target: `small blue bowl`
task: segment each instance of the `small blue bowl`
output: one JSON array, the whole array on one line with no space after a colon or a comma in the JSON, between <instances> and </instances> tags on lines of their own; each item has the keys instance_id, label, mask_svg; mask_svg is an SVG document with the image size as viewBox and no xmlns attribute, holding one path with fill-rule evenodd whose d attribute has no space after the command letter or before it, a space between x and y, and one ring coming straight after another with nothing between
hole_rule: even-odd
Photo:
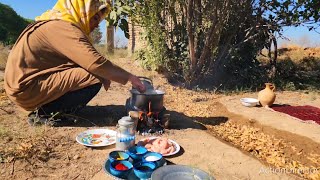
<instances>
[{"instance_id":1,"label":"small blue bowl","mask_svg":"<svg viewBox=\"0 0 320 180\"><path fill-rule=\"evenodd\" d=\"M156 168L156 164L152 162L141 162L143 161L139 162L135 164L134 165L133 169L134 173L138 178L143 179L149 179L151 176L153 172Z\"/></svg>"},{"instance_id":2,"label":"small blue bowl","mask_svg":"<svg viewBox=\"0 0 320 180\"><path fill-rule=\"evenodd\" d=\"M147 153L142 157L142 161L145 162L151 162L155 163L156 167L156 168L160 167L164 165L166 161L163 157L162 154L155 152L149 152Z\"/></svg>"},{"instance_id":3,"label":"small blue bowl","mask_svg":"<svg viewBox=\"0 0 320 180\"><path fill-rule=\"evenodd\" d=\"M111 163L115 161L121 161L125 160L125 161L129 160L129 156L130 158L129 154L125 153L127 152L121 151L113 151L109 153L109 160Z\"/></svg>"},{"instance_id":4,"label":"small blue bowl","mask_svg":"<svg viewBox=\"0 0 320 180\"><path fill-rule=\"evenodd\" d=\"M134 146L130 148L129 148L127 152L134 161L140 161L143 155L144 155L148 152L146 148L142 146Z\"/></svg>"},{"instance_id":5,"label":"small blue bowl","mask_svg":"<svg viewBox=\"0 0 320 180\"><path fill-rule=\"evenodd\" d=\"M126 179L131 171L133 167L133 164L132 166L131 162L123 160L124 161L113 161L110 165L110 173L115 176L117 177ZM119 167L119 165L123 167L124 165L127 169L128 170L123 170L117 169L117 164ZM123 165L120 165L121 164Z\"/></svg>"}]
</instances>

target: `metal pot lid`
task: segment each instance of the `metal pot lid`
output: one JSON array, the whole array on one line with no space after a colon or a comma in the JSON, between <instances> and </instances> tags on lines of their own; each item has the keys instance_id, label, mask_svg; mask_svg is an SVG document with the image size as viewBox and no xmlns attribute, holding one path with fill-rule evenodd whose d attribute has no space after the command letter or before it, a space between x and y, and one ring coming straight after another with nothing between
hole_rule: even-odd
<instances>
[{"instance_id":1,"label":"metal pot lid","mask_svg":"<svg viewBox=\"0 0 320 180\"><path fill-rule=\"evenodd\" d=\"M118 124L121 126L126 126L133 125L134 124L134 120L129 116L124 116L126 117L122 117L119 121L118 119Z\"/></svg>"},{"instance_id":2,"label":"metal pot lid","mask_svg":"<svg viewBox=\"0 0 320 180\"><path fill-rule=\"evenodd\" d=\"M132 92L130 93L136 94L151 95L161 95L165 94L165 92L160 90L153 90L149 89L145 92L144 93L140 93L138 90L134 89L130 90Z\"/></svg>"}]
</instances>

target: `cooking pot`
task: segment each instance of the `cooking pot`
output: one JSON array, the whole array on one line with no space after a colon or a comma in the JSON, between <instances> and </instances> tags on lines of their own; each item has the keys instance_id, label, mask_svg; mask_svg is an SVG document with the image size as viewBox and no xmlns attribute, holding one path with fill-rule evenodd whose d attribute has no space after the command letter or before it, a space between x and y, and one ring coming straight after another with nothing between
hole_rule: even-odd
<instances>
[{"instance_id":1,"label":"cooking pot","mask_svg":"<svg viewBox=\"0 0 320 180\"><path fill-rule=\"evenodd\" d=\"M160 112L163 108L163 97L165 93L163 91L159 90L147 89L147 91L143 93L141 93L137 90L136 89L132 89L131 91L130 89L131 94L130 103L134 108L145 111ZM151 105L151 109L149 109L149 104Z\"/></svg>"}]
</instances>

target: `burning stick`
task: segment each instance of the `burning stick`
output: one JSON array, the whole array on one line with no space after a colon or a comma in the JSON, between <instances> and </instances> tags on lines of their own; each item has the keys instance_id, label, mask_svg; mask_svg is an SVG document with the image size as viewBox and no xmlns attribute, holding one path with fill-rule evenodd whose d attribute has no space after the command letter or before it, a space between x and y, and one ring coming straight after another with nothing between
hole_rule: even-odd
<instances>
[{"instance_id":1,"label":"burning stick","mask_svg":"<svg viewBox=\"0 0 320 180\"><path fill-rule=\"evenodd\" d=\"M153 114L151 110L151 101L149 101L149 108L147 116L148 118L152 118L152 114Z\"/></svg>"}]
</instances>

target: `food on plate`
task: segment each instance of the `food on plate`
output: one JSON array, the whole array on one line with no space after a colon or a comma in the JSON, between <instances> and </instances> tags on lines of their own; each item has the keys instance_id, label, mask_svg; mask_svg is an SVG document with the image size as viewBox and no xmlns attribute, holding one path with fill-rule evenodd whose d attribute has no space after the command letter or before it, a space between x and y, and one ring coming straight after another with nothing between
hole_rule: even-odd
<instances>
[{"instance_id":1,"label":"food on plate","mask_svg":"<svg viewBox=\"0 0 320 180\"><path fill-rule=\"evenodd\" d=\"M161 153L163 155L169 154L174 152L175 150L174 144L167 139L168 138L162 137L161 138L149 139L150 138L145 139L142 141L140 141L140 145L144 146L149 151Z\"/></svg>"},{"instance_id":2,"label":"food on plate","mask_svg":"<svg viewBox=\"0 0 320 180\"><path fill-rule=\"evenodd\" d=\"M92 138L99 138L104 134L92 134Z\"/></svg>"}]
</instances>

